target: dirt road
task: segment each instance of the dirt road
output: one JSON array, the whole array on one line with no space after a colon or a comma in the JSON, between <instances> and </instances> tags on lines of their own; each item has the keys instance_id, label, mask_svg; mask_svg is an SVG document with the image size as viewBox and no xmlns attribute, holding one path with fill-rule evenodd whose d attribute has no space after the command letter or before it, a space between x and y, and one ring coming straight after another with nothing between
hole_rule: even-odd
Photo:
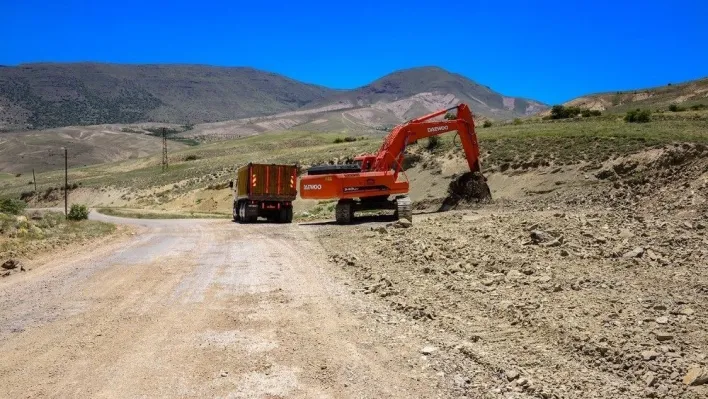
<instances>
[{"instance_id":1,"label":"dirt road","mask_svg":"<svg viewBox=\"0 0 708 399\"><path fill-rule=\"evenodd\" d=\"M434 371L426 370L425 357L418 352L426 344L385 324L370 323L378 310L366 296L353 294L345 277L339 276L305 226L289 225L237 225L224 220L134 221L138 233L131 238L38 265L27 273L0 281L0 397L219 397L242 398L436 397ZM99 215L100 219L127 222Z\"/></svg>"}]
</instances>

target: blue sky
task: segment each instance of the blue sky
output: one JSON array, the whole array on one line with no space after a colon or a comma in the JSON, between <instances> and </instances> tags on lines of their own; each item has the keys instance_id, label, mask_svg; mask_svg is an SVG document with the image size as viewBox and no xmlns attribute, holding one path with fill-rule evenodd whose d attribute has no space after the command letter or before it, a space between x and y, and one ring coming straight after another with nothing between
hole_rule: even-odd
<instances>
[{"instance_id":1,"label":"blue sky","mask_svg":"<svg viewBox=\"0 0 708 399\"><path fill-rule=\"evenodd\" d=\"M0 65L42 61L94 61L124 63L188 63L253 67L280 73L299 80L337 88L355 88L395 70L433 64L464 75L505 94L532 98L555 104L583 94L662 85L708 76L708 4L705 0L643 1L528 1L509 0L445 1L296 1L158 1L0 0Z\"/></svg>"}]
</instances>

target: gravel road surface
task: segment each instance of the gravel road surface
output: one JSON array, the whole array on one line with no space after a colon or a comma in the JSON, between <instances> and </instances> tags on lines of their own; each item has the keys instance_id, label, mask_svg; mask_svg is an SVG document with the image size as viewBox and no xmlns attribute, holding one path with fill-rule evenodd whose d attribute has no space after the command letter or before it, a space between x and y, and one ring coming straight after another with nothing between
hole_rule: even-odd
<instances>
[{"instance_id":1,"label":"gravel road surface","mask_svg":"<svg viewBox=\"0 0 708 399\"><path fill-rule=\"evenodd\" d=\"M93 214L94 219L132 224L138 233L98 247L50 260L21 275L0 281L0 397L219 397L242 398L438 397L419 350L426 344L409 335L397 335L396 329L371 323L377 307L364 296L354 295L348 283L327 260L327 256L306 226L261 224L239 225L223 220L128 220Z\"/></svg>"}]
</instances>

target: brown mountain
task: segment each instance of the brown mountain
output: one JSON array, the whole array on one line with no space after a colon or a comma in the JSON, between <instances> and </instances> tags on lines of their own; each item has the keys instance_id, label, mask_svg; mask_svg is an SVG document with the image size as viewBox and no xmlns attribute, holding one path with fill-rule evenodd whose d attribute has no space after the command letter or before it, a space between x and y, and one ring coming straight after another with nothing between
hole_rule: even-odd
<instances>
[{"instance_id":1,"label":"brown mountain","mask_svg":"<svg viewBox=\"0 0 708 399\"><path fill-rule=\"evenodd\" d=\"M7 130L115 123L158 122L197 124L278 114L285 112L317 108L336 109L359 109L361 115L371 112L373 124L406 119L433 110L463 102L468 102L478 116L496 119L504 119L536 113L546 108L544 104L531 100L504 96L463 76L435 67L416 68L394 72L363 87L352 90L334 90L301 82L276 74L245 67L220 67L193 65L127 65L88 63L42 63L0 68L0 129Z\"/></svg>"},{"instance_id":2,"label":"brown mountain","mask_svg":"<svg viewBox=\"0 0 708 399\"><path fill-rule=\"evenodd\" d=\"M496 92L487 87L458 74L450 72L438 67L420 67L394 72L360 88L335 94L323 101L331 103L334 99L343 104L349 104L353 107L396 108L404 119L417 116L424 112L446 106L452 106L461 102L468 103L477 116L495 119L504 119L535 114L547 108L545 104L532 100L506 96ZM382 106L397 102L398 106Z\"/></svg>"}]
</instances>

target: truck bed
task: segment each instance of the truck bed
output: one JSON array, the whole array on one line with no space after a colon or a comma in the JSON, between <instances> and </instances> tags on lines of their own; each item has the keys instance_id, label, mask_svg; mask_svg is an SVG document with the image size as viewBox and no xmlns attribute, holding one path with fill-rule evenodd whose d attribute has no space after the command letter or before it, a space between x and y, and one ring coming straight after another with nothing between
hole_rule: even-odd
<instances>
[{"instance_id":1,"label":"truck bed","mask_svg":"<svg viewBox=\"0 0 708 399\"><path fill-rule=\"evenodd\" d=\"M235 195L236 199L244 199L264 201L294 201L297 195L297 165L264 164L250 163L238 169L237 175L238 179L238 183L235 188Z\"/></svg>"}]
</instances>

